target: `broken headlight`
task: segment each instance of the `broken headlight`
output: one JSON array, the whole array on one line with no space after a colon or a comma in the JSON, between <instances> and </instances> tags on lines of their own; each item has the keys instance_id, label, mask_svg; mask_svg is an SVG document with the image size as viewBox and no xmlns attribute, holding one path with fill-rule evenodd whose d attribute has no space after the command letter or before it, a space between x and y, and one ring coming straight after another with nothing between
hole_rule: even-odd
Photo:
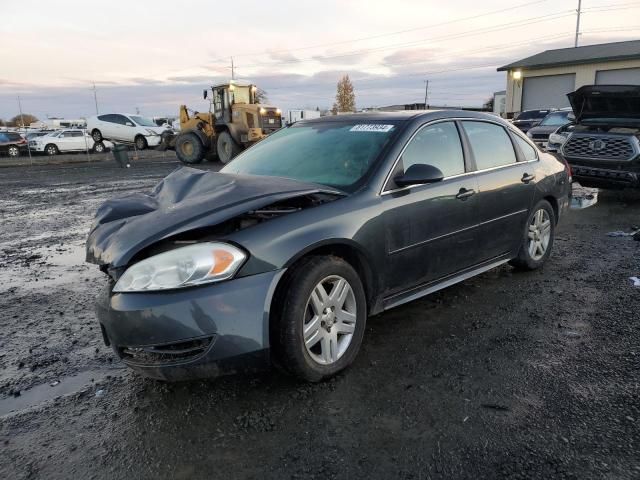
<instances>
[{"instance_id":1,"label":"broken headlight","mask_svg":"<svg viewBox=\"0 0 640 480\"><path fill-rule=\"evenodd\" d=\"M135 292L154 291L187 287L225 280L231 278L237 271L246 258L246 254L236 247L225 243L209 242L182 247L152 256L137 263L128 268L114 286L113 292Z\"/></svg>"}]
</instances>

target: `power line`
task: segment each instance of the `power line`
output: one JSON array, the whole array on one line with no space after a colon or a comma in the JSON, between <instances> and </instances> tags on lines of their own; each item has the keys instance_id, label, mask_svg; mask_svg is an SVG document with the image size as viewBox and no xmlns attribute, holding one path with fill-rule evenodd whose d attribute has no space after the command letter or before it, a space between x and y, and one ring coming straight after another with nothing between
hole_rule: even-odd
<instances>
[{"instance_id":1,"label":"power line","mask_svg":"<svg viewBox=\"0 0 640 480\"><path fill-rule=\"evenodd\" d=\"M536 4L548 2L550 0L537 0L528 2L510 7L494 10L484 13L443 22L407 29L348 40L338 41L288 49L247 53L234 55L236 57L243 57L270 54L287 53L324 47L344 44L348 44L363 41L408 33L452 24L502 13L522 8Z\"/></svg>"},{"instance_id":2,"label":"power line","mask_svg":"<svg viewBox=\"0 0 640 480\"><path fill-rule=\"evenodd\" d=\"M293 64L347 57L361 54L394 49L400 47L412 46L436 40L462 38L479 34L496 32L501 30L554 20L574 15L574 10L564 10L564 11L505 23L490 27L484 27L477 29L468 31L462 34L449 34L440 36L432 37L406 43L395 44L367 49L358 50L332 55L308 57L301 59L277 62L265 62L242 66L239 68L250 68L264 66L271 66L289 64Z\"/></svg>"}]
</instances>

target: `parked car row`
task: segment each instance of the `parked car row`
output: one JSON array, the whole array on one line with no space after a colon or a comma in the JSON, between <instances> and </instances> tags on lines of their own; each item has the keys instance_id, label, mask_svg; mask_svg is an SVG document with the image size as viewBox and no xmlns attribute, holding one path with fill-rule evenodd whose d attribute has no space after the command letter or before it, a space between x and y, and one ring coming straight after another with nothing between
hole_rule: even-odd
<instances>
[{"instance_id":1,"label":"parked car row","mask_svg":"<svg viewBox=\"0 0 640 480\"><path fill-rule=\"evenodd\" d=\"M0 132L0 154L4 154L10 157L17 157L21 155L21 153L27 151L27 140L20 135L19 133L15 132Z\"/></svg>"},{"instance_id":2,"label":"parked car row","mask_svg":"<svg viewBox=\"0 0 640 480\"><path fill-rule=\"evenodd\" d=\"M29 141L29 146L33 151L46 154L51 156L66 152L73 152L89 150L96 153L102 153L113 147L113 143L106 141L100 141L96 142L85 130L77 129L65 129L67 130L54 131L41 136L37 136Z\"/></svg>"},{"instance_id":3,"label":"parked car row","mask_svg":"<svg viewBox=\"0 0 640 480\"><path fill-rule=\"evenodd\" d=\"M18 132L0 132L0 155L6 155L10 157L16 157L27 154L29 150L32 154L40 153L52 156L62 153L80 152L88 150L95 153L103 153L113 148L114 144L106 140L97 142L85 130L77 128L29 132L24 135Z\"/></svg>"},{"instance_id":4,"label":"parked car row","mask_svg":"<svg viewBox=\"0 0 640 480\"><path fill-rule=\"evenodd\" d=\"M640 187L640 85L586 85L567 95L572 108L557 110L538 110L521 112L512 123L527 132L527 136L539 147L550 153L557 154L567 161L572 168L575 179L585 186L604 187ZM543 112L548 112L542 120L534 120Z\"/></svg>"}]
</instances>

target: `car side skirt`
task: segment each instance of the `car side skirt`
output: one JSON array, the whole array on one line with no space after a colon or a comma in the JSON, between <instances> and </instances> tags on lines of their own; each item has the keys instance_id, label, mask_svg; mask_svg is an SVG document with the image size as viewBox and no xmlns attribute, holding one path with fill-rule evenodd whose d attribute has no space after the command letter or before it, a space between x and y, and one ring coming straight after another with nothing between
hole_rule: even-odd
<instances>
[{"instance_id":1,"label":"car side skirt","mask_svg":"<svg viewBox=\"0 0 640 480\"><path fill-rule=\"evenodd\" d=\"M416 287L410 289L385 298L383 301L383 309L387 310L412 301L450 286L463 281L480 274L504 264L508 262L511 258L508 254L504 254L463 271L443 278L433 282Z\"/></svg>"}]
</instances>

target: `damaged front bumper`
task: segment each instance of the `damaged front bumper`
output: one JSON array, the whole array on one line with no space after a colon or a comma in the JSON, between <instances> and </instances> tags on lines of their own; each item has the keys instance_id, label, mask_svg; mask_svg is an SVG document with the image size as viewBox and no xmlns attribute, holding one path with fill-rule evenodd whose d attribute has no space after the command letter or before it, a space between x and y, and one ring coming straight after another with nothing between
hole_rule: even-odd
<instances>
[{"instance_id":1,"label":"damaged front bumper","mask_svg":"<svg viewBox=\"0 0 640 480\"><path fill-rule=\"evenodd\" d=\"M112 285L105 288L97 300L96 310L105 341L129 367L149 377L173 381L195 378L211 377L240 370L249 370L264 367L269 360L269 312L276 285L285 270L277 270L209 285L165 292L134 293L111 293Z\"/></svg>"}]
</instances>

